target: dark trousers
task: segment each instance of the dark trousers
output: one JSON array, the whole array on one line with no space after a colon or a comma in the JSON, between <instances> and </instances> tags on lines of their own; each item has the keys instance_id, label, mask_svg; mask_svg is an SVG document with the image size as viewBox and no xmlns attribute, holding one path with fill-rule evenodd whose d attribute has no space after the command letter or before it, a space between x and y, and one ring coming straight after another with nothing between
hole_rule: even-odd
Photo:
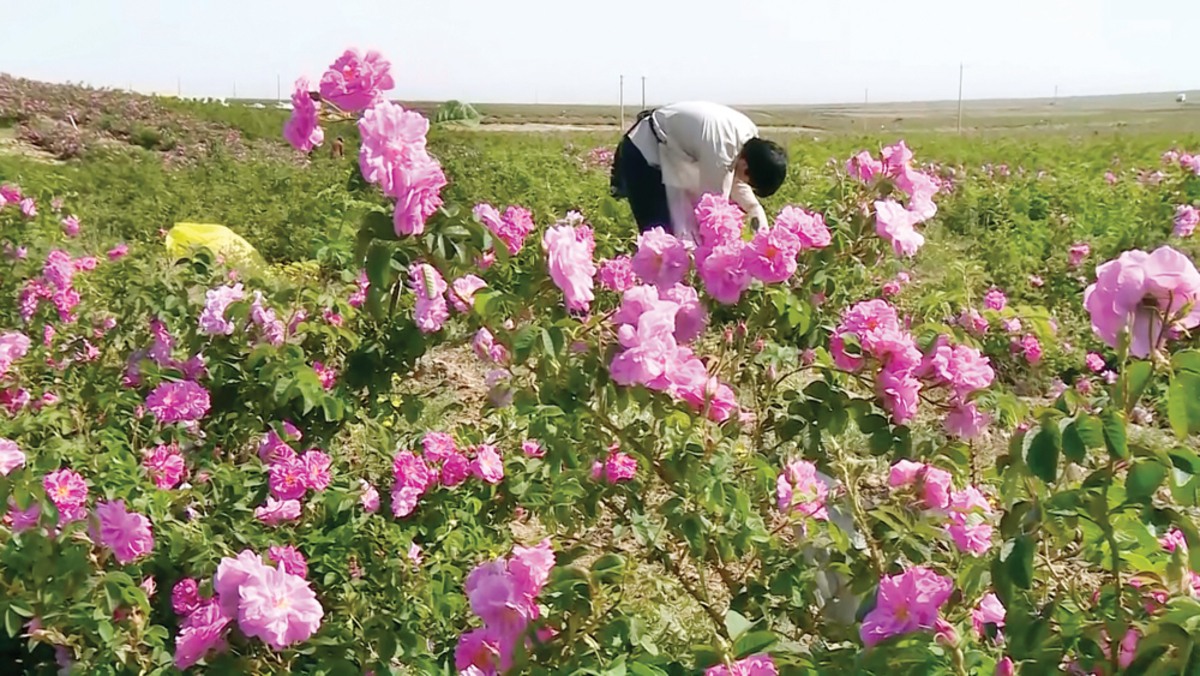
<instances>
[{"instance_id":1,"label":"dark trousers","mask_svg":"<svg viewBox=\"0 0 1200 676\"><path fill-rule=\"evenodd\" d=\"M640 231L645 231L657 226L662 226L666 232L672 233L670 213L661 169L650 165L628 135L622 138L615 152L611 185L611 192L614 197L626 197L629 201L631 209Z\"/></svg>"}]
</instances>

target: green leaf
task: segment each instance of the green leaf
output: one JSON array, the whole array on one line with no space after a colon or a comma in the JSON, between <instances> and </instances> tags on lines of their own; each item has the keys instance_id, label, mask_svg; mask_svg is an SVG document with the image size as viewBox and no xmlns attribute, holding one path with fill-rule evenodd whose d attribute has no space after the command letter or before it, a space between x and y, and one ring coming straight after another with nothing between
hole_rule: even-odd
<instances>
[{"instance_id":1,"label":"green leaf","mask_svg":"<svg viewBox=\"0 0 1200 676\"><path fill-rule=\"evenodd\" d=\"M729 636L736 640L753 626L754 623L749 620L735 610L730 609L726 614L725 623Z\"/></svg>"},{"instance_id":2,"label":"green leaf","mask_svg":"<svg viewBox=\"0 0 1200 676\"><path fill-rule=\"evenodd\" d=\"M1179 371L1174 376L1168 389L1168 398L1167 405L1169 421L1177 437L1184 439L1190 435L1200 432L1200 374L1196 374L1189 371Z\"/></svg>"},{"instance_id":3,"label":"green leaf","mask_svg":"<svg viewBox=\"0 0 1200 676\"><path fill-rule=\"evenodd\" d=\"M383 211L378 210L374 210L365 214L363 218L361 227L363 231L369 232L374 238L394 241L400 239L395 232L394 220L392 216Z\"/></svg>"},{"instance_id":4,"label":"green leaf","mask_svg":"<svg viewBox=\"0 0 1200 676\"><path fill-rule=\"evenodd\" d=\"M22 626L21 616L19 615L10 607L7 610L5 614L5 627L10 637L15 637L20 633Z\"/></svg>"},{"instance_id":5,"label":"green leaf","mask_svg":"<svg viewBox=\"0 0 1200 676\"><path fill-rule=\"evenodd\" d=\"M1058 464L1061 445L1061 439L1057 424L1047 420L1050 424L1043 424L1032 436L1027 446L1025 460L1033 474L1048 483L1054 482L1057 477Z\"/></svg>"},{"instance_id":6,"label":"green leaf","mask_svg":"<svg viewBox=\"0 0 1200 676\"><path fill-rule=\"evenodd\" d=\"M1168 469L1156 460L1138 461L1129 471L1126 481L1126 490L1129 500L1137 502L1148 502L1168 475Z\"/></svg>"},{"instance_id":7,"label":"green leaf","mask_svg":"<svg viewBox=\"0 0 1200 676\"><path fill-rule=\"evenodd\" d=\"M1127 365L1117 384L1117 398L1122 404L1125 410L1130 410L1142 396L1153 374L1153 364L1148 361L1135 361Z\"/></svg>"},{"instance_id":8,"label":"green leaf","mask_svg":"<svg viewBox=\"0 0 1200 676\"><path fill-rule=\"evenodd\" d=\"M1200 351L1192 350L1176 353L1172 358L1172 366L1175 372L1184 371L1200 375Z\"/></svg>"},{"instance_id":9,"label":"green leaf","mask_svg":"<svg viewBox=\"0 0 1200 676\"><path fill-rule=\"evenodd\" d=\"M591 565L591 571L594 578L598 581L604 583L613 583L619 581L624 574L625 566L625 562L623 558L616 554L611 553L600 557Z\"/></svg>"},{"instance_id":10,"label":"green leaf","mask_svg":"<svg viewBox=\"0 0 1200 676\"><path fill-rule=\"evenodd\" d=\"M344 405L340 400L331 396L325 396L322 400L322 408L327 422L335 422L341 420L344 415Z\"/></svg>"},{"instance_id":11,"label":"green leaf","mask_svg":"<svg viewBox=\"0 0 1200 676\"><path fill-rule=\"evenodd\" d=\"M1082 413L1076 417L1075 426L1081 440L1087 449L1099 449L1105 446L1104 428L1101 422L1097 417L1086 413Z\"/></svg>"},{"instance_id":12,"label":"green leaf","mask_svg":"<svg viewBox=\"0 0 1200 676\"><path fill-rule=\"evenodd\" d=\"M1009 579L1017 586L1023 589L1031 588L1034 577L1034 569L1033 565L1036 548L1036 541L1029 535L1022 533L1001 548L1001 561L1005 566Z\"/></svg>"},{"instance_id":13,"label":"green leaf","mask_svg":"<svg viewBox=\"0 0 1200 676\"><path fill-rule=\"evenodd\" d=\"M1111 409L1104 411L1101 415L1105 443L1110 455L1120 459L1127 458L1129 454L1126 433L1126 426L1124 416L1119 412Z\"/></svg>"},{"instance_id":14,"label":"green leaf","mask_svg":"<svg viewBox=\"0 0 1200 676\"><path fill-rule=\"evenodd\" d=\"M392 250L392 246L379 242L373 242L368 249L366 268L368 278L372 290L378 289L383 294L391 285L390 271Z\"/></svg>"},{"instance_id":15,"label":"green leaf","mask_svg":"<svg viewBox=\"0 0 1200 676\"><path fill-rule=\"evenodd\" d=\"M1077 421L1072 420L1066 424L1062 431L1062 450L1067 459L1077 464L1083 464L1086 460L1086 445L1079 430L1079 426Z\"/></svg>"},{"instance_id":16,"label":"green leaf","mask_svg":"<svg viewBox=\"0 0 1200 676\"><path fill-rule=\"evenodd\" d=\"M737 660L763 651L776 643L778 639L774 632L768 631L758 631L748 633L735 640L734 649Z\"/></svg>"},{"instance_id":17,"label":"green leaf","mask_svg":"<svg viewBox=\"0 0 1200 676\"><path fill-rule=\"evenodd\" d=\"M114 628L111 622L107 621L100 621L97 626L97 632L104 643L107 644L111 642L114 636Z\"/></svg>"}]
</instances>

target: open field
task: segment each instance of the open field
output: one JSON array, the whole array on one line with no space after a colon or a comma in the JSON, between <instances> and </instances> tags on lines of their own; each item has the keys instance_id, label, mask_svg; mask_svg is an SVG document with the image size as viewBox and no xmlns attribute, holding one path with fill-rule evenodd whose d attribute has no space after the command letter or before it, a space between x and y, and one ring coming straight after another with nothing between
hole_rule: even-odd
<instances>
[{"instance_id":1,"label":"open field","mask_svg":"<svg viewBox=\"0 0 1200 676\"><path fill-rule=\"evenodd\" d=\"M1041 135L1124 132L1200 133L1200 89L1194 91L1051 98L964 100L962 129L969 134L1032 134ZM808 132L848 134L878 133L957 132L957 101L850 104L786 105L733 105L771 133ZM541 104L474 104L482 116L484 130L545 132L552 127L522 125L551 125L563 131L615 131L620 125L620 107L615 105ZM440 102L400 101L404 105L430 116ZM637 115L637 102L630 102L625 109L627 123ZM239 102L274 105L274 101L243 100ZM1187 103L1175 102L1179 92L1187 95Z\"/></svg>"}]
</instances>

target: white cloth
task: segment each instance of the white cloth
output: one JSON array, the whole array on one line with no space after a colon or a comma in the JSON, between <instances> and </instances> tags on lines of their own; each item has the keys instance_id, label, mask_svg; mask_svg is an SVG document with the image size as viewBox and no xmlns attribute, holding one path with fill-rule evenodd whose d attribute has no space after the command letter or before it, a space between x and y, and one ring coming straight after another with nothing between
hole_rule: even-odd
<instances>
[{"instance_id":1,"label":"white cloth","mask_svg":"<svg viewBox=\"0 0 1200 676\"><path fill-rule=\"evenodd\" d=\"M661 168L675 234L685 240L695 242L698 229L694 214L694 207L705 193L715 193L731 199L745 210L755 227L766 224L766 217L750 186L734 179L735 164L744 144L758 135L758 129L748 117L726 106L705 102L684 102L661 107L631 130L630 138L650 165Z\"/></svg>"}]
</instances>

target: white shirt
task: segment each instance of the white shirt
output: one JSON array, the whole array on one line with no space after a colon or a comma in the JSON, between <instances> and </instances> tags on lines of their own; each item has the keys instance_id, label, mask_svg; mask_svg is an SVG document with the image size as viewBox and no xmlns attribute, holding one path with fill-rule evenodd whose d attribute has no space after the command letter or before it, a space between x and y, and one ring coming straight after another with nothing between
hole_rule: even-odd
<instances>
[{"instance_id":1,"label":"white shirt","mask_svg":"<svg viewBox=\"0 0 1200 676\"><path fill-rule=\"evenodd\" d=\"M658 108L649 119L643 120L630 134L630 138L649 163L662 169L675 235L695 243L697 230L694 214L695 205L705 193L715 193L731 199L761 225L766 225L766 217L750 186L734 179L736 161L745 143L759 134L756 125L745 115L726 106L707 102L682 102Z\"/></svg>"}]
</instances>

